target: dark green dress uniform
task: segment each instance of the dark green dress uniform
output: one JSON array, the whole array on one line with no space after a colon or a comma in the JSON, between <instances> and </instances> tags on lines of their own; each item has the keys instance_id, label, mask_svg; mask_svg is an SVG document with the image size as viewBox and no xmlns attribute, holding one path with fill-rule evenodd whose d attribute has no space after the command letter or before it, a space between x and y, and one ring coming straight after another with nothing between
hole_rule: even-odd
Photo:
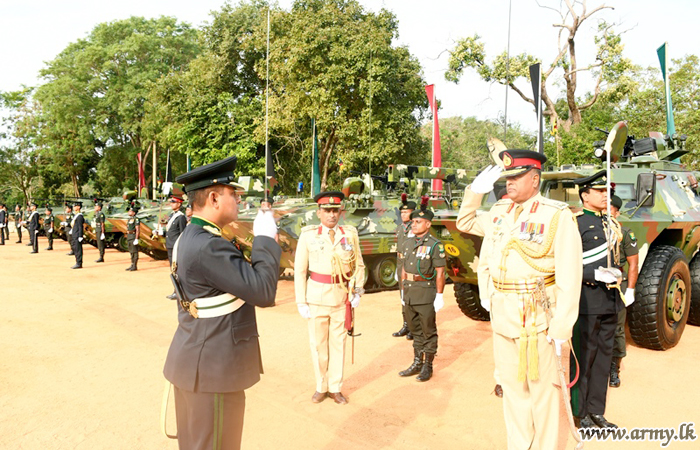
<instances>
[{"instance_id":1,"label":"dark green dress uniform","mask_svg":"<svg viewBox=\"0 0 700 450\"><path fill-rule=\"evenodd\" d=\"M5 237L8 241L10 237L9 234L9 225L10 213L7 208L7 205L4 205L4 214L5 212L4 227Z\"/></svg>"},{"instance_id":2,"label":"dark green dress uniform","mask_svg":"<svg viewBox=\"0 0 700 450\"><path fill-rule=\"evenodd\" d=\"M3 208L1 204L0 206L0 245L5 245L5 233L6 223L7 213Z\"/></svg>"},{"instance_id":3,"label":"dark green dress uniform","mask_svg":"<svg viewBox=\"0 0 700 450\"><path fill-rule=\"evenodd\" d=\"M48 240L48 246L45 250L53 250L53 229L55 217L51 212L48 216L44 215L44 230Z\"/></svg>"},{"instance_id":4,"label":"dark green dress uniform","mask_svg":"<svg viewBox=\"0 0 700 450\"><path fill-rule=\"evenodd\" d=\"M74 248L72 234L72 224L74 215L71 209L71 211L65 214L65 223L64 227L66 238L70 246L70 252L66 255L74 255Z\"/></svg>"},{"instance_id":5,"label":"dark green dress uniform","mask_svg":"<svg viewBox=\"0 0 700 450\"><path fill-rule=\"evenodd\" d=\"M140 225L140 219L135 216L131 216L127 221L127 236L129 252L131 257L131 266L126 271L137 271L138 254L138 250L139 246L133 242L136 238L136 231Z\"/></svg>"},{"instance_id":6,"label":"dark green dress uniform","mask_svg":"<svg viewBox=\"0 0 700 450\"><path fill-rule=\"evenodd\" d=\"M14 219L16 231L18 236L18 241L15 242L17 243L21 243L22 241L22 230L21 232L22 225L21 227L22 221L22 212L20 209L19 211L15 211L14 215Z\"/></svg>"},{"instance_id":7,"label":"dark green dress uniform","mask_svg":"<svg viewBox=\"0 0 700 450\"><path fill-rule=\"evenodd\" d=\"M82 268L83 260L83 255L84 223L84 217L79 210L73 217L71 225L72 233L73 251L75 255L76 263L72 268L75 269Z\"/></svg>"},{"instance_id":8,"label":"dark green dress uniform","mask_svg":"<svg viewBox=\"0 0 700 450\"><path fill-rule=\"evenodd\" d=\"M274 239L264 236L255 236L249 263L234 244L221 236L221 229L195 214L181 235L173 258L180 283L187 300L208 299L222 295L243 300L242 306L232 312L213 317L197 318L190 314L191 306L185 305L182 298L178 303L178 325L165 362L164 375L174 386L179 449L240 449L245 402L244 390L259 382L262 366L255 307L273 307L276 294L281 249ZM233 168L236 158L232 157L194 170L177 178L177 183L205 187L211 185L213 180L234 186ZM210 183L202 186L202 179L209 179Z\"/></svg>"},{"instance_id":9,"label":"dark green dress uniform","mask_svg":"<svg viewBox=\"0 0 700 450\"><path fill-rule=\"evenodd\" d=\"M402 283L400 279L402 271L404 258L403 249L408 238L413 236L411 230L411 220L404 223L399 216L400 222L396 232L397 244L397 273L399 277L399 283ZM402 306L403 326L399 331L392 333L392 336L397 337L406 336L410 341L413 337L409 330L407 320ZM412 201L407 201L407 194L403 193L401 198L403 204L399 207L399 211L407 210L412 211L416 209L416 203ZM403 303L403 288L400 284L400 293Z\"/></svg>"},{"instance_id":10,"label":"dark green dress uniform","mask_svg":"<svg viewBox=\"0 0 700 450\"><path fill-rule=\"evenodd\" d=\"M612 358L624 358L626 355L625 328L627 312L626 308L622 308L618 313L618 318L613 351ZM638 255L639 251L637 244L637 240L633 232L627 227L621 227L623 237L620 248L620 258L619 265L624 268L628 256L633 256ZM624 293L628 286L628 274L623 271L623 280L621 284L621 289Z\"/></svg>"},{"instance_id":11,"label":"dark green dress uniform","mask_svg":"<svg viewBox=\"0 0 700 450\"><path fill-rule=\"evenodd\" d=\"M414 338L413 342L414 350L418 353L430 354L434 355L437 351L438 345L438 337L434 304L437 291L436 280L436 268L445 267L446 263L444 245L428 232L423 236L406 239L403 250L405 257L403 268L408 275L408 279L404 280L404 312L410 331Z\"/></svg>"},{"instance_id":12,"label":"dark green dress uniform","mask_svg":"<svg viewBox=\"0 0 700 450\"><path fill-rule=\"evenodd\" d=\"M31 246L32 246L32 253L38 253L38 233L40 225L39 222L39 213L35 210L30 213L28 222L29 224L28 228L29 230Z\"/></svg>"},{"instance_id":13,"label":"dark green dress uniform","mask_svg":"<svg viewBox=\"0 0 700 450\"><path fill-rule=\"evenodd\" d=\"M95 262L104 262L105 246L105 240L101 237L104 232L104 226L106 218L104 213L100 210L101 211L96 212L93 220L93 228L96 238L97 242L97 246L99 254L99 259Z\"/></svg>"}]
</instances>

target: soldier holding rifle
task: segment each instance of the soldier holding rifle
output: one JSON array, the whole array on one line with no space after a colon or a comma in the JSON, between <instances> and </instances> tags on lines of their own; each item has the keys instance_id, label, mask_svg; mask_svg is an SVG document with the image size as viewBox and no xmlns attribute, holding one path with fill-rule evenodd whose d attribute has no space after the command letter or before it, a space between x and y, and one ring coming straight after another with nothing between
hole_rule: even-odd
<instances>
[{"instance_id":1,"label":"soldier holding rifle","mask_svg":"<svg viewBox=\"0 0 700 450\"><path fill-rule=\"evenodd\" d=\"M579 288L581 281L581 243L575 219L565 203L544 198L539 192L542 165L546 160L545 155L529 150L507 150L499 153L505 168L489 167L477 176L465 193L456 224L461 231L483 237L477 272L482 306L490 312L492 327L495 365L503 388L504 411L509 449L558 448L559 409L557 359L561 354L561 345L570 338L578 312ZM487 212L476 216L484 195L492 191L495 183L501 177L505 177L508 198L500 200ZM544 309L549 305L551 314L550 320Z\"/></svg>"}]
</instances>

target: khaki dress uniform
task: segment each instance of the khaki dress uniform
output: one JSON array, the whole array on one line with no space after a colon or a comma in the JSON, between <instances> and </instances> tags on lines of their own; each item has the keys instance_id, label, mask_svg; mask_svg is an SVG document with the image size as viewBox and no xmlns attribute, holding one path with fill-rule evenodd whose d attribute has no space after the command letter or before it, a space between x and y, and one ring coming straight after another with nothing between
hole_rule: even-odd
<instances>
[{"instance_id":1,"label":"khaki dress uniform","mask_svg":"<svg viewBox=\"0 0 700 450\"><path fill-rule=\"evenodd\" d=\"M577 225L573 215L565 203L548 199L537 194L519 206L509 199L500 200L487 212L477 215L483 196L467 189L457 218L457 228L461 231L484 237L477 269L480 297L489 301L493 338L495 364L503 390L504 410L509 449L528 449L533 446L545 449L557 448L560 402L555 351L546 339L545 333L554 339L565 340L570 339L578 314L579 293L582 274L582 247ZM534 298L539 290L537 286L540 280L544 283L546 295L551 303L552 320L548 321L541 303ZM532 364L536 353L539 364Z\"/></svg>"},{"instance_id":2,"label":"khaki dress uniform","mask_svg":"<svg viewBox=\"0 0 700 450\"><path fill-rule=\"evenodd\" d=\"M363 288L365 267L362 257L357 230L353 226L338 225L333 229L334 239L329 236L331 230L321 225L305 226L300 235L295 254L294 275L296 300L298 304L308 304L311 317L308 321L308 326L312 359L316 381L316 391L320 393L340 393L342 388L345 350L346 331L344 327L346 307L346 302L353 288Z\"/></svg>"}]
</instances>

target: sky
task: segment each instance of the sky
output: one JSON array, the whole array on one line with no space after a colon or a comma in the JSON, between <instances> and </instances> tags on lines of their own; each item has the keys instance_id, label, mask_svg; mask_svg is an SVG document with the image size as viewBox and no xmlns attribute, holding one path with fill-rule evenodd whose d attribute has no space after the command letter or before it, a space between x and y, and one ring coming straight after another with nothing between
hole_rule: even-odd
<instances>
[{"instance_id":1,"label":"sky","mask_svg":"<svg viewBox=\"0 0 700 450\"><path fill-rule=\"evenodd\" d=\"M395 44L405 46L422 64L426 83L435 84L436 96L441 103L440 117L460 116L494 120L504 113L506 95L504 86L483 82L473 70L467 70L458 84L445 81L444 74L448 66L449 51L458 39L478 34L482 39L489 60L506 49L508 44L509 5L511 9L510 55L526 52L541 59L546 67L557 53L557 29L551 25L560 21L559 14L538 4L559 10L565 1L550 0L359 0L365 8L375 12L383 8L393 11L399 22L399 38ZM24 85L33 86L42 82L38 79L39 70L70 43L85 37L99 23L139 16L150 18L166 15L199 27L210 19L210 12L221 8L226 0L122 0L114 2L87 0L0 0L0 91L13 91ZM587 0L588 11L602 4L614 7L597 13L583 24L576 41L580 66L593 62L594 56L593 35L599 18L619 24L616 29L623 32L624 54L636 65L659 67L655 50L666 41L671 59L690 54L700 55L699 41L688 37L696 26L696 18L700 16L700 2L696 0L619 0L593 1ZM524 129L533 130L537 124L533 107L512 91L508 95L508 122L518 122ZM561 70L550 80L547 87L551 95L561 77ZM527 81L521 80L518 87L529 94L531 90ZM582 77L580 89L591 89L593 84ZM278 0L281 7L288 9L293 0Z\"/></svg>"}]
</instances>

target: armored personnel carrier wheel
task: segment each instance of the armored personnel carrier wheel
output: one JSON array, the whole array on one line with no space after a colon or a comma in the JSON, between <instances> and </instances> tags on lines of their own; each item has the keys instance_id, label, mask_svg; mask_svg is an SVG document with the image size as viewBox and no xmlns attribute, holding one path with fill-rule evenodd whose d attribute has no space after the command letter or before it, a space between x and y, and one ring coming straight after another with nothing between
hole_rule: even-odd
<instances>
[{"instance_id":1,"label":"armored personnel carrier wheel","mask_svg":"<svg viewBox=\"0 0 700 450\"><path fill-rule=\"evenodd\" d=\"M636 300L629 308L629 325L632 338L640 346L651 349L664 350L674 347L680 340L689 315L692 286L689 267L685 256L681 250L675 247L663 245L653 248L647 256L640 272L636 288Z\"/></svg>"},{"instance_id":2,"label":"armored personnel carrier wheel","mask_svg":"<svg viewBox=\"0 0 700 450\"><path fill-rule=\"evenodd\" d=\"M489 312L484 309L481 305L477 286L466 283L460 283L456 282L454 285L454 290L457 304L462 312L469 318L480 321L490 321Z\"/></svg>"},{"instance_id":3,"label":"armored personnel carrier wheel","mask_svg":"<svg viewBox=\"0 0 700 450\"><path fill-rule=\"evenodd\" d=\"M692 260L689 267L692 287L689 316L688 317L688 323L695 325L700 325L700 258L696 255Z\"/></svg>"},{"instance_id":4,"label":"armored personnel carrier wheel","mask_svg":"<svg viewBox=\"0 0 700 450\"><path fill-rule=\"evenodd\" d=\"M397 264L395 255L387 255L372 262L373 265L372 270L373 278L379 290L384 290L391 289L397 286L398 282L396 278L396 272Z\"/></svg>"},{"instance_id":5,"label":"armored personnel carrier wheel","mask_svg":"<svg viewBox=\"0 0 700 450\"><path fill-rule=\"evenodd\" d=\"M119 237L116 249L122 252L128 252L129 250L128 241L127 236L123 234Z\"/></svg>"}]
</instances>

